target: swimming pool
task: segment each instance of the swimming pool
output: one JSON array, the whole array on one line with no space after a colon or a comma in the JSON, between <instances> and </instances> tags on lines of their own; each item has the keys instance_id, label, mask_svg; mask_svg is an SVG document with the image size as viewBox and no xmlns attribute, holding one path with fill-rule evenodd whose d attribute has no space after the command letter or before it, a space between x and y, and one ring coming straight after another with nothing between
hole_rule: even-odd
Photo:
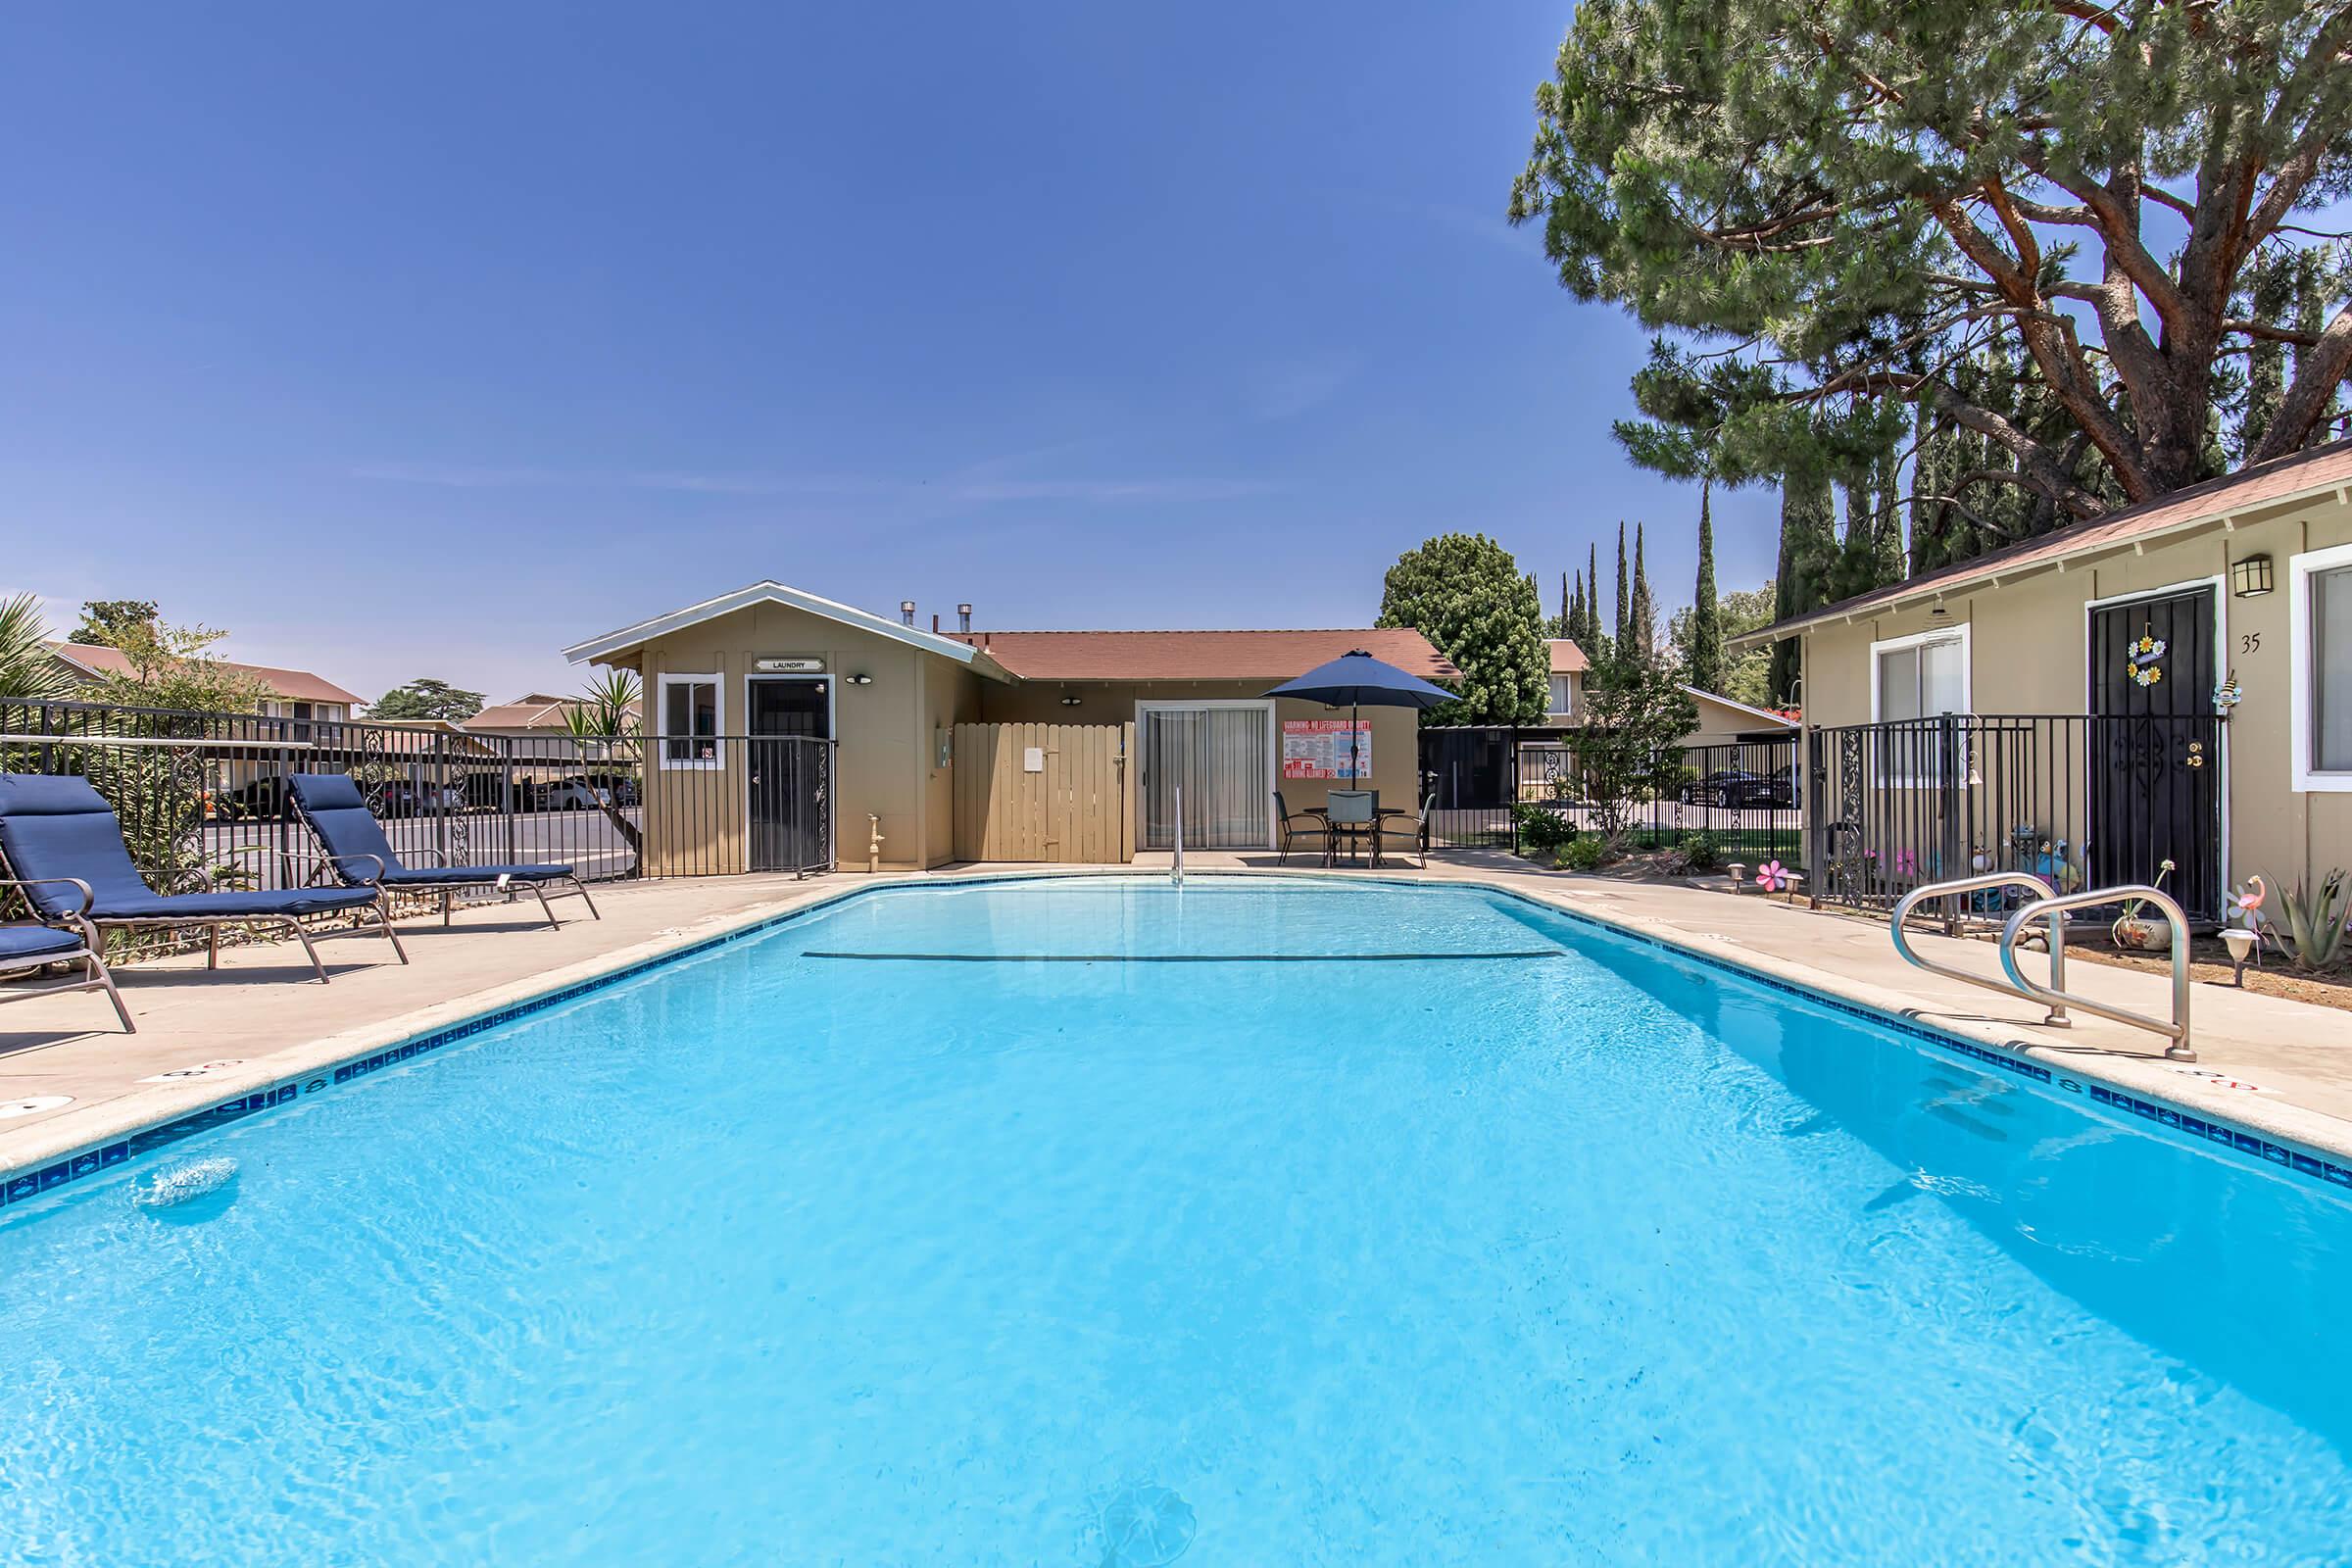
<instances>
[{"instance_id":1,"label":"swimming pool","mask_svg":"<svg viewBox=\"0 0 2352 1568\"><path fill-rule=\"evenodd\" d=\"M1983 1061L1497 894L1197 877L1188 887L1106 878L873 892L0 1212L0 1535L12 1562L319 1562L1198 1563L2339 1561L2352 1531L2352 1380L2343 1347L2352 1209L2327 1187L2117 1117ZM175 1210L132 1201L161 1168L225 1155L240 1167L230 1188Z\"/></svg>"}]
</instances>

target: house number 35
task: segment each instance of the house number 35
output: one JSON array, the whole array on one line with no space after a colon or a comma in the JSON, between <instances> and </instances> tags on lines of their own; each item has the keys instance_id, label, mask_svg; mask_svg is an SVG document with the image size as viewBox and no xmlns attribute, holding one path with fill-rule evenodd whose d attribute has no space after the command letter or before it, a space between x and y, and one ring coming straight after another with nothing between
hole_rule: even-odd
<instances>
[{"instance_id":1,"label":"house number 35","mask_svg":"<svg viewBox=\"0 0 2352 1568\"><path fill-rule=\"evenodd\" d=\"M2241 634L2240 647L2241 653L2250 654L2260 651L2263 635L2258 631Z\"/></svg>"}]
</instances>

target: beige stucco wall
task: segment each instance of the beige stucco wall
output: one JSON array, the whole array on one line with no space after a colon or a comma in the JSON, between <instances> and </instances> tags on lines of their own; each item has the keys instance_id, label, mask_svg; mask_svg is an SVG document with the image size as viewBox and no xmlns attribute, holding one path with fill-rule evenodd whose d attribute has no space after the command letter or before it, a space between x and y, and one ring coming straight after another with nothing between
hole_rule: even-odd
<instances>
[{"instance_id":1,"label":"beige stucco wall","mask_svg":"<svg viewBox=\"0 0 2352 1568\"><path fill-rule=\"evenodd\" d=\"M1259 698L1277 679L1241 683L1194 682L1031 682L1009 687L991 683L982 694L982 719L989 722L1108 723L1137 722L1140 702L1230 701ZM1371 725L1372 775L1368 783L1379 792L1382 807L1411 808L1418 805L1418 712L1412 710L1364 708L1360 716ZM1329 781L1276 778L1287 808L1295 811L1325 804L1331 786ZM1275 709L1275 721L1347 717L1347 709L1333 710L1317 704L1278 698ZM1279 773L1280 727L1276 732L1276 768ZM1080 699L1075 707L1062 704L1067 695Z\"/></svg>"},{"instance_id":2,"label":"beige stucco wall","mask_svg":"<svg viewBox=\"0 0 2352 1568\"><path fill-rule=\"evenodd\" d=\"M1969 625L1970 707L1980 714L2083 714L2087 710L2089 603L2219 579L2222 627L2216 666L2238 676L2245 694L2224 728L2228 839L2224 875L2231 883L2261 871L2274 879L2323 875L2334 865L2352 865L2352 794L2296 791L2292 786L2290 727L2289 564L2297 553L2352 543L2352 507L2331 496L2242 517L2232 530L2217 524L2174 541L2161 541L2010 583L1952 594L1942 602L1949 618L1932 621L1927 606L1818 628L1804 636L1802 705L1808 726L1869 722L1871 644L1946 625ZM2275 592L2257 598L2232 598L2227 581L2230 564L2263 553L2272 557Z\"/></svg>"},{"instance_id":3,"label":"beige stucco wall","mask_svg":"<svg viewBox=\"0 0 2352 1568\"><path fill-rule=\"evenodd\" d=\"M745 734L753 662L760 658L822 659L833 688L836 748L833 809L837 855L844 868L863 868L867 856L870 812L881 816L881 864L888 869L925 868L947 860L952 830L948 774L936 765L935 729L959 717L958 705L974 706L980 678L952 660L785 606L756 605L646 643L637 660L653 728L661 723L661 680L663 675L716 673L723 689L719 729L728 736ZM648 765L646 860L655 872L723 873L744 868L747 789L740 745L724 748L724 767L704 771ZM870 675L870 684L851 684L844 676Z\"/></svg>"}]
</instances>

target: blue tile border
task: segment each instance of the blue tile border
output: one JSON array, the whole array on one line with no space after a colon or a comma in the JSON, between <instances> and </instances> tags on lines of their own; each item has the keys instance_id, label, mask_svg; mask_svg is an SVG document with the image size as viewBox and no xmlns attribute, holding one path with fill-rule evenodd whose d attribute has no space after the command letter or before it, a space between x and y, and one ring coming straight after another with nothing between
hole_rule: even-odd
<instances>
[{"instance_id":1,"label":"blue tile border","mask_svg":"<svg viewBox=\"0 0 2352 1568\"><path fill-rule=\"evenodd\" d=\"M750 939L858 898L905 891L1112 878L1150 873L1042 872L969 876L846 888L776 915L458 1022L132 1133L125 1138L75 1152L39 1169L0 1173L0 1207L16 1204L205 1132L333 1089L461 1041ZM2215 1146L2335 1189L2352 1189L2352 1163L2277 1142L2258 1133L2100 1082L2066 1076L2017 1051L1998 1050L1890 1012L1776 977L1721 956L1707 954L1493 884L1349 877L1348 883L1493 894L1620 940L1634 943L1853 1017L2037 1083L2074 1094L2197 1144ZM1280 878L1263 873L1200 873L1202 880L1240 883Z\"/></svg>"}]
</instances>

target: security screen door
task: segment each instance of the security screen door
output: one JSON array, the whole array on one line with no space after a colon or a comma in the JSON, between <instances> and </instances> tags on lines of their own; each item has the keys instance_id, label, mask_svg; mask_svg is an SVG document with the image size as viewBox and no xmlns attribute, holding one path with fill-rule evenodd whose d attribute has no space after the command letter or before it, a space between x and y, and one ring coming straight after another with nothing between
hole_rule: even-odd
<instances>
[{"instance_id":1,"label":"security screen door","mask_svg":"<svg viewBox=\"0 0 2352 1568\"><path fill-rule=\"evenodd\" d=\"M1143 795L1142 848L1166 850L1174 845L1178 792L1181 787L1184 845L1190 849L1257 849L1271 846L1272 737L1270 704L1249 703L1194 706L1148 706L1142 710Z\"/></svg>"}]
</instances>

